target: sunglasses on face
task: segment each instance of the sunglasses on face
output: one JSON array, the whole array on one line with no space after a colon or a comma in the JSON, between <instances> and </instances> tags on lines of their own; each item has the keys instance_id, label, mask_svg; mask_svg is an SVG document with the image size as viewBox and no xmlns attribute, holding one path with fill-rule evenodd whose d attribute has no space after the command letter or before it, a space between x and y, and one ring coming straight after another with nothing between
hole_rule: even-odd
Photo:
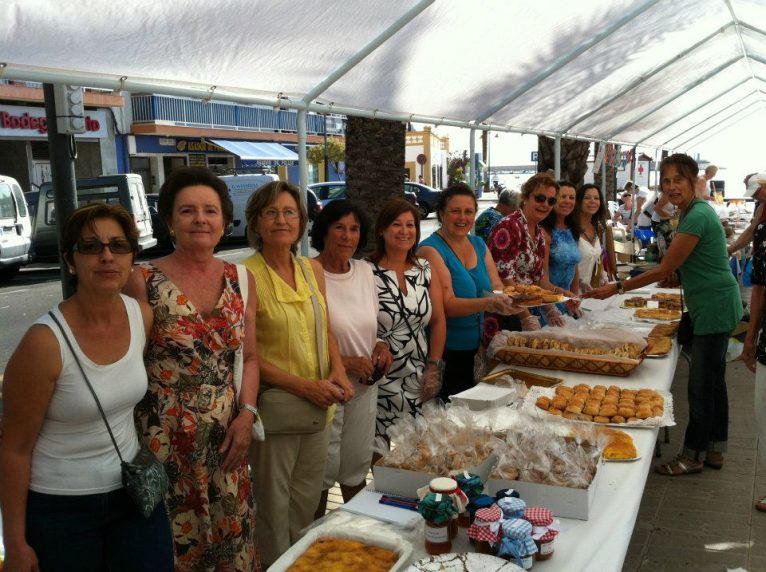
<instances>
[{"instance_id":1,"label":"sunglasses on face","mask_svg":"<svg viewBox=\"0 0 766 572\"><path fill-rule=\"evenodd\" d=\"M557 197L548 197L543 194L537 194L532 196L535 202L541 204L547 202L549 206L554 206L557 201Z\"/></svg>"},{"instance_id":2,"label":"sunglasses on face","mask_svg":"<svg viewBox=\"0 0 766 572\"><path fill-rule=\"evenodd\" d=\"M112 254L128 254L133 253L134 249L132 242L126 239L112 239L107 243L103 243L99 240L91 239L85 240L79 239L73 248L74 251L86 255L100 255L107 246Z\"/></svg>"}]
</instances>

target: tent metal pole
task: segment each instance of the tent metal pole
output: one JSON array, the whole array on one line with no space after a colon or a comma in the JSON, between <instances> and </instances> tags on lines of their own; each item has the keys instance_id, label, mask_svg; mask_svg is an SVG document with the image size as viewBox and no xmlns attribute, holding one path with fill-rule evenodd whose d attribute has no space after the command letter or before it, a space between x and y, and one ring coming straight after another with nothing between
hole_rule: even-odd
<instances>
[{"instance_id":1,"label":"tent metal pole","mask_svg":"<svg viewBox=\"0 0 766 572\"><path fill-rule=\"evenodd\" d=\"M307 162L306 127L307 112L305 110L298 110L297 125L298 145L299 167L299 183L301 203L304 211L307 207L308 164ZM300 241L300 253L304 256L308 256L308 233L304 233Z\"/></svg>"},{"instance_id":2,"label":"tent metal pole","mask_svg":"<svg viewBox=\"0 0 766 572\"><path fill-rule=\"evenodd\" d=\"M607 170L607 160L606 153L605 151L601 166L601 177L602 181L601 188L601 196L606 198L607 180L606 182ZM606 142L601 142L601 145L606 145Z\"/></svg>"},{"instance_id":3,"label":"tent metal pole","mask_svg":"<svg viewBox=\"0 0 766 572\"><path fill-rule=\"evenodd\" d=\"M476 186L476 174L475 151L475 135L476 131L475 127L470 129L469 150L469 159L468 163L469 167L469 183L472 190L475 190Z\"/></svg>"},{"instance_id":4,"label":"tent metal pole","mask_svg":"<svg viewBox=\"0 0 766 572\"><path fill-rule=\"evenodd\" d=\"M659 129L655 131L636 142L636 145L642 144L646 140L668 128L711 103L723 96L739 87L752 79L748 77L723 91L710 98L698 106L679 117L664 125Z\"/></svg>"},{"instance_id":5,"label":"tent metal pole","mask_svg":"<svg viewBox=\"0 0 766 572\"><path fill-rule=\"evenodd\" d=\"M744 108L734 112L727 117L716 123L708 128L704 131L678 144L673 146L674 149L682 148L690 142L711 131L716 127L728 120L740 114L747 109L752 106L763 102L759 100L753 102L749 105ZM709 136L701 140L703 141L709 138Z\"/></svg>"},{"instance_id":6,"label":"tent metal pole","mask_svg":"<svg viewBox=\"0 0 766 572\"><path fill-rule=\"evenodd\" d=\"M477 123L483 122L500 110L505 107L591 48L596 45L657 4L660 0L649 0L626 14L582 44L544 68L541 72L521 85L498 103L487 109L477 118Z\"/></svg>"},{"instance_id":7,"label":"tent metal pole","mask_svg":"<svg viewBox=\"0 0 766 572\"><path fill-rule=\"evenodd\" d=\"M350 57L346 62L342 64L323 80L308 92L303 98L304 103L310 103L364 59L389 39L431 5L436 0L420 0L417 4L408 10L375 38Z\"/></svg>"},{"instance_id":8,"label":"tent metal pole","mask_svg":"<svg viewBox=\"0 0 766 572\"><path fill-rule=\"evenodd\" d=\"M734 24L729 24L703 38L685 50L674 56L646 75L642 75L616 94L586 113L582 115L564 129L565 134L575 126L591 117L605 108L615 101L628 93L671 65L678 62L686 56L726 30Z\"/></svg>"},{"instance_id":9,"label":"tent metal pole","mask_svg":"<svg viewBox=\"0 0 766 572\"><path fill-rule=\"evenodd\" d=\"M740 60L740 56L728 60L723 64L715 68L679 91L673 95L662 100L660 103L638 117L623 124L612 132L608 138L611 139L616 135L645 119L673 101L684 95Z\"/></svg>"},{"instance_id":10,"label":"tent metal pole","mask_svg":"<svg viewBox=\"0 0 766 572\"><path fill-rule=\"evenodd\" d=\"M711 133L707 132L703 132L706 136L696 142L697 145L709 139L715 135L737 123L741 122L746 118L753 114L758 112L762 112L766 111L766 108L762 107L761 108L755 109L750 112L739 118L735 121L728 125Z\"/></svg>"},{"instance_id":11,"label":"tent metal pole","mask_svg":"<svg viewBox=\"0 0 766 572\"><path fill-rule=\"evenodd\" d=\"M554 177L556 181L561 180L561 136L557 135L554 139Z\"/></svg>"},{"instance_id":12,"label":"tent metal pole","mask_svg":"<svg viewBox=\"0 0 766 572\"><path fill-rule=\"evenodd\" d=\"M755 79L755 74L753 71L748 52L744 43L740 26L739 18L737 17L731 4L731 0L725 0L725 3L729 11L733 21L737 37L737 42L740 49L751 79Z\"/></svg>"},{"instance_id":13,"label":"tent metal pole","mask_svg":"<svg viewBox=\"0 0 766 572\"><path fill-rule=\"evenodd\" d=\"M757 92L751 92L742 98L738 100L729 106L714 113L706 117L702 120L696 123L690 127L672 137L672 138L662 143L660 147L665 147L672 141L679 138L709 120L722 113L730 111L732 106L740 103L751 97L751 96ZM701 133L697 135L701 135Z\"/></svg>"}]
</instances>

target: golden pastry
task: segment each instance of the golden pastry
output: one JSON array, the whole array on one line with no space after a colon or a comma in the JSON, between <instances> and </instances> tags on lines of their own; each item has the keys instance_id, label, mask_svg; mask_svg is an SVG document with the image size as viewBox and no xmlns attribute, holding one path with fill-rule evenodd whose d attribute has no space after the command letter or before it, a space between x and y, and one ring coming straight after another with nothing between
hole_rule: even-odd
<instances>
[{"instance_id":1,"label":"golden pastry","mask_svg":"<svg viewBox=\"0 0 766 572\"><path fill-rule=\"evenodd\" d=\"M288 568L288 572L329 572L339 570L363 570L373 572L388 572L398 560L398 556L395 552L379 547L348 539L334 538L319 538Z\"/></svg>"},{"instance_id":2,"label":"golden pastry","mask_svg":"<svg viewBox=\"0 0 766 572\"><path fill-rule=\"evenodd\" d=\"M551 399L545 396L540 396L536 401L536 406L542 409L547 410L548 410L551 405Z\"/></svg>"}]
</instances>

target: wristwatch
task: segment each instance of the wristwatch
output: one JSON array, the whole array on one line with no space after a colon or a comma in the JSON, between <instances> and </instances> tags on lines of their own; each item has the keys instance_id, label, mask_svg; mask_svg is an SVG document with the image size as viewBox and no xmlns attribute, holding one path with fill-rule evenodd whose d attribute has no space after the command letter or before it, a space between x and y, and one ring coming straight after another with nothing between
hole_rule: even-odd
<instances>
[{"instance_id":1,"label":"wristwatch","mask_svg":"<svg viewBox=\"0 0 766 572\"><path fill-rule=\"evenodd\" d=\"M625 293L622 282L618 279L619 280L616 280L615 284L617 287L617 293L621 295Z\"/></svg>"},{"instance_id":2,"label":"wristwatch","mask_svg":"<svg viewBox=\"0 0 766 572\"><path fill-rule=\"evenodd\" d=\"M249 404L243 404L245 403L239 405L241 410L245 410L251 413L255 420L258 416L258 411L257 407L254 406Z\"/></svg>"}]
</instances>

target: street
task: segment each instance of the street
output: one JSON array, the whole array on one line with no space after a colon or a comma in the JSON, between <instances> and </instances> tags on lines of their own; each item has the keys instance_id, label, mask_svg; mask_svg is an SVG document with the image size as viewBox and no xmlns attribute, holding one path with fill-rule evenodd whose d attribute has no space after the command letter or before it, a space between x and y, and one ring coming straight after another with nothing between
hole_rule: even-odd
<instances>
[{"instance_id":1,"label":"street","mask_svg":"<svg viewBox=\"0 0 766 572\"><path fill-rule=\"evenodd\" d=\"M26 266L12 281L0 285L0 322L2 326L0 333L0 382L7 362L23 334L38 317L46 312L62 299L61 285L59 279L59 269L57 264L48 263ZM238 262L251 254L252 250L244 243L223 246L217 256L230 262ZM421 223L421 241L432 233L439 227L434 214ZM163 255L149 252L138 257L138 262L144 262ZM493 201L480 201L480 211L490 205ZM310 249L309 256L315 256L317 252Z\"/></svg>"}]
</instances>

